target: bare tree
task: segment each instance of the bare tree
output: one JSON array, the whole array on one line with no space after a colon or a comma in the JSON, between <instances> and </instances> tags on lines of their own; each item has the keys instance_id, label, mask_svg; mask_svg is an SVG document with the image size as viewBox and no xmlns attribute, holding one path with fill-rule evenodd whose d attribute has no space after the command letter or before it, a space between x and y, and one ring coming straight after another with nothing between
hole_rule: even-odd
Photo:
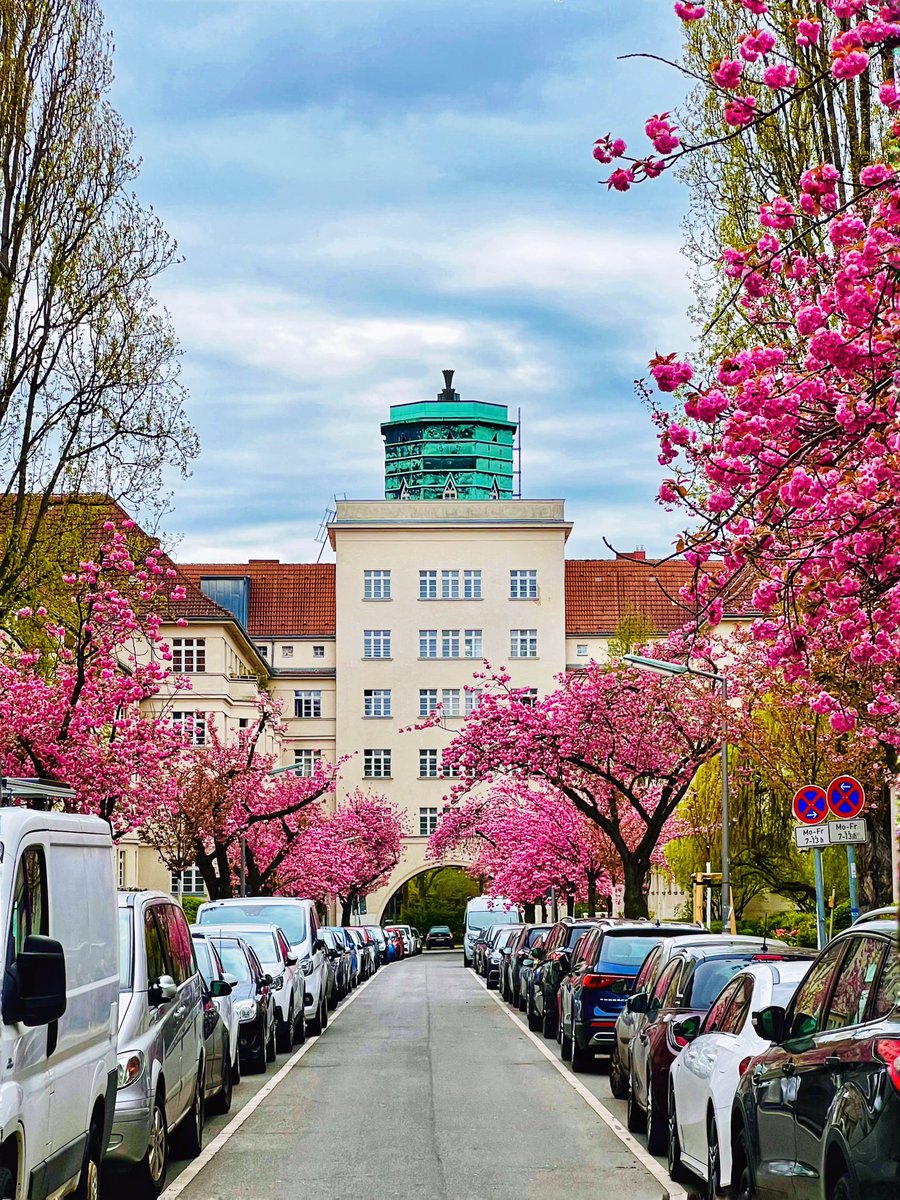
<instances>
[{"instance_id":1,"label":"bare tree","mask_svg":"<svg viewBox=\"0 0 900 1200\"><path fill-rule=\"evenodd\" d=\"M127 499L130 510L159 508L162 467L170 465L185 471L198 446L183 409L184 392L178 380L178 349L167 314L157 307L151 293L152 280L176 258L176 247L153 212L142 207L131 190L139 169L132 152L132 136L106 98L112 79L112 44L94 0L0 0L0 511L0 614L13 603L24 571L39 549L48 512L72 499L82 506L89 497Z\"/></svg>"}]
</instances>

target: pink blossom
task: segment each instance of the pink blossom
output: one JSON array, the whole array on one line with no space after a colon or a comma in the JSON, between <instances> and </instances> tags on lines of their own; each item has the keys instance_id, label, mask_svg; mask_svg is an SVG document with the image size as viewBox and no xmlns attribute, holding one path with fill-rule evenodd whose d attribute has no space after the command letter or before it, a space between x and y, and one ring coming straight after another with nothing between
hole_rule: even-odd
<instances>
[{"instance_id":1,"label":"pink blossom","mask_svg":"<svg viewBox=\"0 0 900 1200\"><path fill-rule=\"evenodd\" d=\"M677 16L683 21L688 22L698 20L705 16L706 9L702 4L690 2L690 0L676 0L674 7Z\"/></svg>"},{"instance_id":2,"label":"pink blossom","mask_svg":"<svg viewBox=\"0 0 900 1200\"><path fill-rule=\"evenodd\" d=\"M608 188L624 192L628 190L634 182L635 178L634 171L630 169L618 168L611 174L607 184Z\"/></svg>"},{"instance_id":3,"label":"pink blossom","mask_svg":"<svg viewBox=\"0 0 900 1200\"><path fill-rule=\"evenodd\" d=\"M860 173L860 182L863 187L875 187L895 178L895 172L885 164L877 163L864 167Z\"/></svg>"},{"instance_id":4,"label":"pink blossom","mask_svg":"<svg viewBox=\"0 0 900 1200\"><path fill-rule=\"evenodd\" d=\"M766 69L763 76L763 81L770 89L777 90L794 86L798 76L797 69L783 64L776 64Z\"/></svg>"},{"instance_id":5,"label":"pink blossom","mask_svg":"<svg viewBox=\"0 0 900 1200\"><path fill-rule=\"evenodd\" d=\"M730 99L724 108L724 116L727 123L736 127L740 127L750 124L755 118L756 98L752 96L735 96Z\"/></svg>"},{"instance_id":6,"label":"pink blossom","mask_svg":"<svg viewBox=\"0 0 900 1200\"><path fill-rule=\"evenodd\" d=\"M651 371L660 390L664 392L673 392L680 386L690 381L693 374L691 366L686 362L680 362L670 359L655 359L651 365Z\"/></svg>"},{"instance_id":7,"label":"pink blossom","mask_svg":"<svg viewBox=\"0 0 900 1200\"><path fill-rule=\"evenodd\" d=\"M810 18L804 18L797 21L797 44L802 47L809 47L817 44L821 36L822 28L821 22Z\"/></svg>"}]
</instances>

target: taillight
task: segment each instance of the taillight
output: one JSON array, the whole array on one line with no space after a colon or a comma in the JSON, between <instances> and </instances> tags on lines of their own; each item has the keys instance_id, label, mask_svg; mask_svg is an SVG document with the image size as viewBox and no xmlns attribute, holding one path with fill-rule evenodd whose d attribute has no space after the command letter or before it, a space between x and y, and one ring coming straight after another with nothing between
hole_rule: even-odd
<instances>
[{"instance_id":1,"label":"taillight","mask_svg":"<svg viewBox=\"0 0 900 1200\"><path fill-rule=\"evenodd\" d=\"M598 989L605 989L610 987L625 977L619 975L607 974L586 974L583 978L583 986L587 988Z\"/></svg>"},{"instance_id":2,"label":"taillight","mask_svg":"<svg viewBox=\"0 0 900 1200\"><path fill-rule=\"evenodd\" d=\"M900 1094L900 1039L888 1039L882 1038L875 1041L875 1052L886 1064L888 1075L895 1090Z\"/></svg>"},{"instance_id":3,"label":"taillight","mask_svg":"<svg viewBox=\"0 0 900 1200\"><path fill-rule=\"evenodd\" d=\"M742 1077L747 1070L752 1060L752 1056L748 1056L741 1060L738 1067L739 1077Z\"/></svg>"},{"instance_id":4,"label":"taillight","mask_svg":"<svg viewBox=\"0 0 900 1200\"><path fill-rule=\"evenodd\" d=\"M754 953L751 961L758 962L767 961L776 962L785 961L789 958L795 957L773 952Z\"/></svg>"},{"instance_id":5,"label":"taillight","mask_svg":"<svg viewBox=\"0 0 900 1200\"><path fill-rule=\"evenodd\" d=\"M688 1045L689 1043L688 1039L677 1033L673 1033L673 1039L676 1046L682 1048Z\"/></svg>"}]
</instances>

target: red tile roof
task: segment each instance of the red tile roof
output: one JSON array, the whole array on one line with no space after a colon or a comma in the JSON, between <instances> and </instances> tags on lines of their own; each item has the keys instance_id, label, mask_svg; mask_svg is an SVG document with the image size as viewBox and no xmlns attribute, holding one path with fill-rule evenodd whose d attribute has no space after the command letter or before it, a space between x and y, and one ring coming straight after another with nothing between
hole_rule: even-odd
<instances>
[{"instance_id":1,"label":"red tile roof","mask_svg":"<svg viewBox=\"0 0 900 1200\"><path fill-rule=\"evenodd\" d=\"M638 613L652 620L657 635L664 635L684 625L692 615L679 600L679 589L692 581L694 568L681 558L662 562L646 559L640 551L634 555L609 559L567 560L566 565L566 630L569 635L612 635L626 614Z\"/></svg>"},{"instance_id":2,"label":"red tile roof","mask_svg":"<svg viewBox=\"0 0 900 1200\"><path fill-rule=\"evenodd\" d=\"M248 633L253 637L332 637L335 632L335 566L330 563L285 563L272 559L252 559L246 563L214 564L181 564L179 570L199 589L202 577L238 576L249 577Z\"/></svg>"}]
</instances>

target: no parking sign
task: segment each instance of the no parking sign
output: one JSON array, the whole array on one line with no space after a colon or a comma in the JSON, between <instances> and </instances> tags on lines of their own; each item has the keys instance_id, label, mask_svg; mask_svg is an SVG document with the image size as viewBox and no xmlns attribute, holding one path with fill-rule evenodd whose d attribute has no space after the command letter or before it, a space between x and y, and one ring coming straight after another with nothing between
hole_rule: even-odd
<instances>
[{"instance_id":1,"label":"no parking sign","mask_svg":"<svg viewBox=\"0 0 900 1200\"><path fill-rule=\"evenodd\" d=\"M841 819L851 819L857 817L864 807L865 799L865 792L863 787L854 777L847 775L840 775L832 781L827 790L827 801L828 807L833 815Z\"/></svg>"},{"instance_id":2,"label":"no parking sign","mask_svg":"<svg viewBox=\"0 0 900 1200\"><path fill-rule=\"evenodd\" d=\"M802 825L816 825L825 821L828 815L829 807L825 789L817 785L805 785L796 792L793 798L793 812L795 817Z\"/></svg>"}]
</instances>

